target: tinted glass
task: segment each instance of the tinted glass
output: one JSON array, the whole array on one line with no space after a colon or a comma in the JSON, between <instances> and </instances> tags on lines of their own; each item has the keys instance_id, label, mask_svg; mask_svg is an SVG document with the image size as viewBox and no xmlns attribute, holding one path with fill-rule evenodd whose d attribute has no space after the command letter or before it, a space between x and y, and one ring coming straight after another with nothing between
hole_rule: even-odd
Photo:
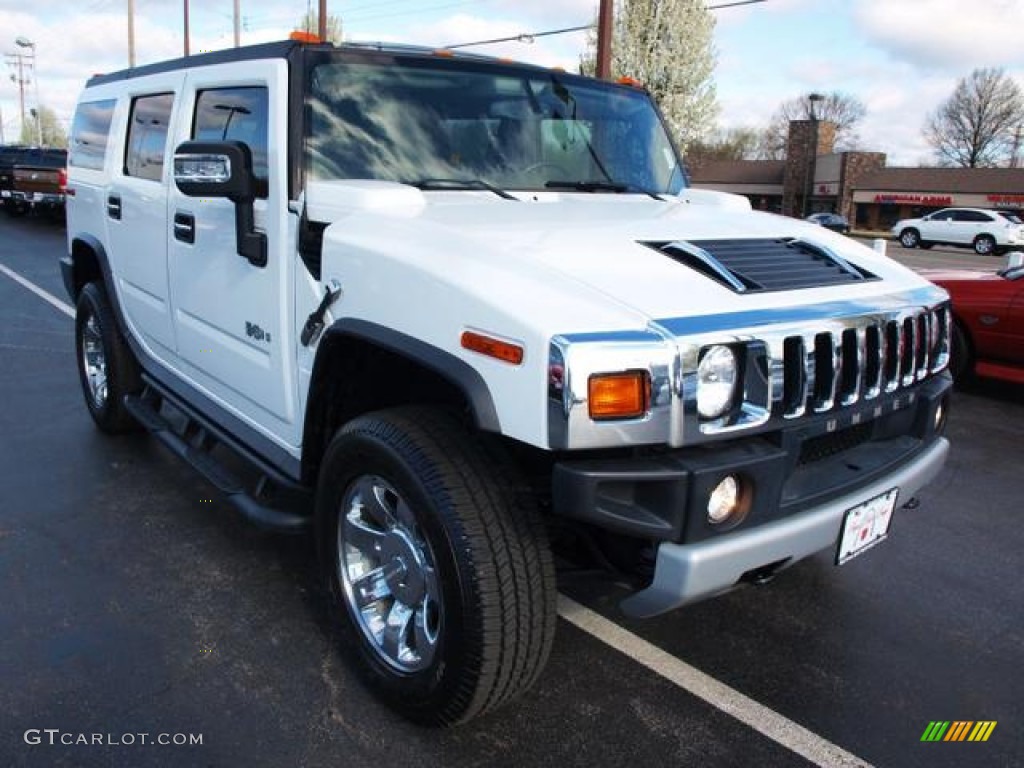
<instances>
[{"instance_id":1,"label":"tinted glass","mask_svg":"<svg viewBox=\"0 0 1024 768\"><path fill-rule=\"evenodd\" d=\"M162 177L169 120L173 104L174 95L169 93L136 98L133 102L128 130L128 138L124 171L125 175L159 181Z\"/></svg>"},{"instance_id":2,"label":"tinted glass","mask_svg":"<svg viewBox=\"0 0 1024 768\"><path fill-rule=\"evenodd\" d=\"M1014 224L1021 224L1022 222L1021 218L1016 214L1012 212L1004 211L1000 211L999 214L1000 216Z\"/></svg>"},{"instance_id":3,"label":"tinted glass","mask_svg":"<svg viewBox=\"0 0 1024 768\"><path fill-rule=\"evenodd\" d=\"M929 218L933 221L948 221L953 219L956 212L952 210L944 210L931 215Z\"/></svg>"},{"instance_id":4,"label":"tinted glass","mask_svg":"<svg viewBox=\"0 0 1024 768\"><path fill-rule=\"evenodd\" d=\"M248 145L252 154L254 175L262 184L257 185L261 197L265 197L268 174L268 95L266 87L241 87L236 88L204 90L198 94L192 136L196 140L211 141L234 140L243 142Z\"/></svg>"},{"instance_id":5,"label":"tinted glass","mask_svg":"<svg viewBox=\"0 0 1024 768\"><path fill-rule=\"evenodd\" d=\"M101 170L103 167L110 128L116 100L112 99L79 104L72 123L69 150L68 165L95 170Z\"/></svg>"},{"instance_id":6,"label":"tinted glass","mask_svg":"<svg viewBox=\"0 0 1024 768\"><path fill-rule=\"evenodd\" d=\"M553 72L480 64L391 60L387 65L335 60L312 68L308 100L311 114L306 141L306 158L311 177L321 179L343 178L388 180L412 183L427 180L475 180L510 189L570 188L577 183L611 184L656 192L676 192L686 185L682 169L654 106L644 91Z\"/></svg>"}]
</instances>

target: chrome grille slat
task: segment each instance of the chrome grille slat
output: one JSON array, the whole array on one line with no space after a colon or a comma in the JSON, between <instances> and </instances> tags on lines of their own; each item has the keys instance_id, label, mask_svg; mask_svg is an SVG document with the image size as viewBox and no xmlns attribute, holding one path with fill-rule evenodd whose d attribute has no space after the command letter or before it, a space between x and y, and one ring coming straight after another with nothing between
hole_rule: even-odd
<instances>
[{"instance_id":1,"label":"chrome grille slat","mask_svg":"<svg viewBox=\"0 0 1024 768\"><path fill-rule=\"evenodd\" d=\"M948 308L936 310L903 311L846 323L845 329L838 322L829 330L777 337L771 346L772 400L776 413L787 419L797 418L808 412L821 413L871 400L913 385L940 370L948 363L948 344L949 322Z\"/></svg>"}]
</instances>

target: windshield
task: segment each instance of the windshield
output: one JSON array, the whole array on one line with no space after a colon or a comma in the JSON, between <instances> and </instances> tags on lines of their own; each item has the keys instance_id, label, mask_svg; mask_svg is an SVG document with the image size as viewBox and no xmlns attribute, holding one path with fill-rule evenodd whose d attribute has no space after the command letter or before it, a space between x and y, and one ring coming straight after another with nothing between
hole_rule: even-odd
<instances>
[{"instance_id":1,"label":"windshield","mask_svg":"<svg viewBox=\"0 0 1024 768\"><path fill-rule=\"evenodd\" d=\"M481 188L481 183L501 189L676 193L685 186L684 174L654 106L645 92L555 72L486 63L412 59L378 63L335 59L312 68L307 98L309 119L305 147L307 172L312 179L374 179L416 184L425 188L452 189L462 180L470 188Z\"/></svg>"},{"instance_id":2,"label":"windshield","mask_svg":"<svg viewBox=\"0 0 1024 768\"><path fill-rule=\"evenodd\" d=\"M1024 223L1018 215L1013 212L1005 211L998 211L999 215L1008 220L1012 223L1018 224Z\"/></svg>"}]
</instances>

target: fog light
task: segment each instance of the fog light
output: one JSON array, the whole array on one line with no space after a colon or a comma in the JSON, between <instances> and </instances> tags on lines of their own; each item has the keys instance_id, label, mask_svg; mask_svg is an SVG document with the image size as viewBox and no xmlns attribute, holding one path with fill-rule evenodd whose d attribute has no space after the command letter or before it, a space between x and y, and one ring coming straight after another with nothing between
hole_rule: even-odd
<instances>
[{"instance_id":1,"label":"fog light","mask_svg":"<svg viewBox=\"0 0 1024 768\"><path fill-rule=\"evenodd\" d=\"M728 475L719 482L710 495L707 509L709 522L715 525L719 525L734 518L741 510L741 483L735 475Z\"/></svg>"}]
</instances>

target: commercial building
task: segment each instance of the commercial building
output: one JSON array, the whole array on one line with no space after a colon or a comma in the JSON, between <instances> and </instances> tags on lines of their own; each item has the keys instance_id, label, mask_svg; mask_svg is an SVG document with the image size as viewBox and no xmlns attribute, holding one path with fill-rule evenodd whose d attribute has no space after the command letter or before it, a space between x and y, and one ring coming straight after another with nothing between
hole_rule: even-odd
<instances>
[{"instance_id":1,"label":"commercial building","mask_svg":"<svg viewBox=\"0 0 1024 768\"><path fill-rule=\"evenodd\" d=\"M1024 209L1024 168L927 168L885 167L885 153L856 151L834 152L835 125L827 121L802 120L791 122L786 160L710 162L691 171L694 187L730 192L747 196L754 208L799 217L820 211L832 211L846 216L856 228L869 230L886 230L898 220L951 206Z\"/></svg>"}]
</instances>

